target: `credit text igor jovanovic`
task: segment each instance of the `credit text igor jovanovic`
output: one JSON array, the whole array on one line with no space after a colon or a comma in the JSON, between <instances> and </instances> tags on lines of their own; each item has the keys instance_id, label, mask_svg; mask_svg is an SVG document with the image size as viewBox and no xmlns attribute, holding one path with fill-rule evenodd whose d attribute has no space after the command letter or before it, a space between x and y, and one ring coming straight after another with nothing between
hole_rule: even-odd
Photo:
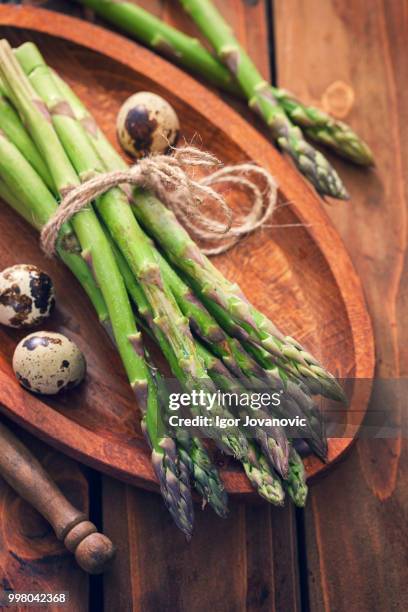
<instances>
[{"instance_id":1,"label":"credit text igor jovanovic","mask_svg":"<svg viewBox=\"0 0 408 612\"><path fill-rule=\"evenodd\" d=\"M182 416L173 413L168 420L170 427L218 427L222 429L235 426L246 427L266 426L299 427L305 427L307 423L304 417L297 416L293 418L283 418L268 414L280 407L282 399L282 392L270 393L231 393L219 391L213 393L209 393L203 390L194 390L188 393L170 393L169 398L169 410L175 412L181 410L190 412L189 416ZM227 408L230 414L235 412L238 406L240 410L240 415L225 417L217 413L220 407ZM257 411L262 411L258 415ZM246 413L242 414L243 409Z\"/></svg>"}]
</instances>

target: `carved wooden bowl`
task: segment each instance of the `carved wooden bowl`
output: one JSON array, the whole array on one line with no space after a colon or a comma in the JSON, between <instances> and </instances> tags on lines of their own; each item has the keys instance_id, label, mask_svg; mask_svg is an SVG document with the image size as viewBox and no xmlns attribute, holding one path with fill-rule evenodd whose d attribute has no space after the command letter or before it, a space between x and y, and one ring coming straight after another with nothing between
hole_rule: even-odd
<instances>
[{"instance_id":1,"label":"carved wooden bowl","mask_svg":"<svg viewBox=\"0 0 408 612\"><path fill-rule=\"evenodd\" d=\"M167 98L177 111L182 122L182 134L188 141L198 134L203 144L226 163L252 160L271 171L280 185L280 202L290 203L276 211L274 225L254 234L215 262L227 276L237 281L255 304L272 318L282 330L298 339L340 378L370 379L373 372L373 337L360 284L349 258L318 197L273 146L217 97L179 70L145 49L107 31L65 16L33 8L14 8L2 6L0 10L1 35L15 45L31 39L38 44L49 63L67 79L95 115L99 123L114 142L115 115L126 97L138 90L151 90ZM57 448L93 467L126 481L147 488L156 486L146 446L138 426L138 411L119 359L97 322L87 298L70 273L59 262L47 260L41 254L36 233L4 204L0 202L0 268L19 263L35 263L50 273L56 285L58 308L47 328L65 333L78 343L86 355L89 367L87 381L78 389L52 400L30 394L19 386L12 372L11 361L14 348L22 334L4 327L0 328L0 408L10 417ZM368 401L370 384L351 388L351 401L343 416L348 433L346 437L329 439L329 463L325 465L314 457L305 458L308 475L315 475L341 456L349 445L362 420ZM221 470L230 493L247 494L252 491L238 464L225 458ZM289 228L278 228L283 224L296 224Z\"/></svg>"}]
</instances>

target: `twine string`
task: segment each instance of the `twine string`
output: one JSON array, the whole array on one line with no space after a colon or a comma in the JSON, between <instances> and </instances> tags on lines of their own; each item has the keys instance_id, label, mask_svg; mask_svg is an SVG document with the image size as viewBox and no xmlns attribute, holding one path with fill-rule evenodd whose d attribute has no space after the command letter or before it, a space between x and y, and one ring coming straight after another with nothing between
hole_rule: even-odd
<instances>
[{"instance_id":1,"label":"twine string","mask_svg":"<svg viewBox=\"0 0 408 612\"><path fill-rule=\"evenodd\" d=\"M212 154L190 146L175 149L173 155L157 155L145 158L129 169L103 173L87 179L80 185L67 190L57 210L41 232L41 246L46 255L51 256L55 253L57 240L61 227L75 215L112 188L125 185L130 185L148 190L161 200L189 230L193 237L214 243L214 247L201 249L207 254L217 254L227 251L244 236L266 224L275 210L277 198L277 186L275 180L267 171L252 163L248 163L222 167L197 180L194 177L194 168L210 170L221 165L218 159ZM213 188L220 184L246 191L250 204L250 210L243 218L235 219L232 211L223 195ZM221 219L214 218L214 212L203 210L203 204L214 203ZM265 186L262 190L255 179L260 179Z\"/></svg>"}]
</instances>

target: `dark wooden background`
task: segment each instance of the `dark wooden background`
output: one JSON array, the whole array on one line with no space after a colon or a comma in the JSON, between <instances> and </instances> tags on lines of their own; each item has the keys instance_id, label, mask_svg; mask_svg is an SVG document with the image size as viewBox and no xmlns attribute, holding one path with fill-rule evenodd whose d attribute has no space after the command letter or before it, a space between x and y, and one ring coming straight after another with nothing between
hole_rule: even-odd
<instances>
[{"instance_id":1,"label":"dark wooden background","mask_svg":"<svg viewBox=\"0 0 408 612\"><path fill-rule=\"evenodd\" d=\"M0 584L22 590L70 591L70 610L163 612L320 611L382 612L408 610L408 563L407 552L408 464L406 439L359 440L344 461L313 485L305 512L233 503L228 521L217 519L209 512L198 513L193 541L188 546L174 527L158 495L140 491L94 473L22 434L75 503L90 510L91 518L118 544L119 552L114 567L102 578L86 578L58 543L43 521L31 511L0 480ZM408 267L407 263L408 85L407 47L408 33L408 2L402 0L228 0L216 2L266 77L351 123L373 147L377 161L376 171L362 171L335 160L353 197L350 203L331 206L329 213L343 238L362 278L376 334L378 378L393 378L408 376ZM137 3L190 32L195 30L172 0L144 0ZM70 1L24 2L62 10L87 18L93 17ZM389 402L396 424L406 420L406 400ZM375 410L381 400L374 394L370 409Z\"/></svg>"}]
</instances>

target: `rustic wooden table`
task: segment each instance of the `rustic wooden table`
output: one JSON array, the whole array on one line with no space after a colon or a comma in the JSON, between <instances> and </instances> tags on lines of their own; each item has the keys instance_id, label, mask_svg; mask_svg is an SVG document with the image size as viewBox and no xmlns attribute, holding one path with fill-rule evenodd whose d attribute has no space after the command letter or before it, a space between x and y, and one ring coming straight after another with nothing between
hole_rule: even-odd
<instances>
[{"instance_id":1,"label":"rustic wooden table","mask_svg":"<svg viewBox=\"0 0 408 612\"><path fill-rule=\"evenodd\" d=\"M89 578L79 570L44 522L0 481L0 586L25 591L70 591L70 610L210 612L322 610L364 612L408 610L407 549L408 467L406 439L359 440L345 459L312 487L309 504L304 512L296 512L290 507L281 509L232 503L230 519L222 522L210 513L198 513L193 541L188 546L174 527L160 498L91 472L21 433L75 504L90 511L91 518L116 542L119 551L113 568L102 578ZM217 0L219 6L263 72L307 100L350 122L365 137L376 153L377 171L363 172L335 160L352 194L352 202L331 207L328 213L341 234L362 277L374 325L377 345L377 377L391 378L408 376L408 341L407 204L408 157L402 153L408 144L408 79L406 49L408 34L408 6L405 0L352 0L241 0ZM139 0L139 4L190 32L194 29L172 0ZM22 3L37 4L91 18L73 3L61 0L47 2L35 1ZM391 402L395 422L402 422L405 405ZM378 397L372 397L371 411L377 406Z\"/></svg>"}]
</instances>

